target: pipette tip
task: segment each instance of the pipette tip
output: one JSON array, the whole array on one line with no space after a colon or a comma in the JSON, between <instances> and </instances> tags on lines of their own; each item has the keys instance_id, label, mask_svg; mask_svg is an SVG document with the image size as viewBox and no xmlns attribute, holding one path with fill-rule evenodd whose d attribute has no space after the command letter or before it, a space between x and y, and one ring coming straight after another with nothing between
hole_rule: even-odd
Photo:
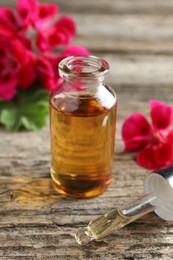
<instances>
[{"instance_id":1,"label":"pipette tip","mask_svg":"<svg viewBox=\"0 0 173 260\"><path fill-rule=\"evenodd\" d=\"M83 245L87 245L92 239L92 237L91 237L89 232L87 228L83 228L79 229L75 235L75 238L78 244Z\"/></svg>"}]
</instances>

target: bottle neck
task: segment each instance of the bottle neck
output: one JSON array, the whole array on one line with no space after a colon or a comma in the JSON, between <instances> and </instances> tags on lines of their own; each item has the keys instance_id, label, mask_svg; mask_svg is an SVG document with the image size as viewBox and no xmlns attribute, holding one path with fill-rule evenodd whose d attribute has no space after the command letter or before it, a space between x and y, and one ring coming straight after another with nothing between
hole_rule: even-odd
<instances>
[{"instance_id":1,"label":"bottle neck","mask_svg":"<svg viewBox=\"0 0 173 260\"><path fill-rule=\"evenodd\" d=\"M74 56L66 58L59 63L59 74L64 80L64 85L67 91L79 92L81 91L84 92L89 92L93 93L97 91L98 87L103 86L105 78L108 73L109 69L109 66L107 62L96 57L90 56Z\"/></svg>"},{"instance_id":2,"label":"bottle neck","mask_svg":"<svg viewBox=\"0 0 173 260\"><path fill-rule=\"evenodd\" d=\"M93 94L97 92L99 88L104 86L104 81L102 80L95 79L91 78L87 78L78 77L71 79L72 78L64 79L63 83L64 87L67 92L80 92L84 93Z\"/></svg>"}]
</instances>

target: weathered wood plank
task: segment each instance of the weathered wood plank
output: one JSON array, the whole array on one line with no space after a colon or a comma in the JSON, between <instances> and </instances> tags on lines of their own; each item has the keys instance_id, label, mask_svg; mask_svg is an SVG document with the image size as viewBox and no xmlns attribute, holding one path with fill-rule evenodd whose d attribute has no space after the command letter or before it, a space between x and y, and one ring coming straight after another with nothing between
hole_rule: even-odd
<instances>
[{"instance_id":1,"label":"weathered wood plank","mask_svg":"<svg viewBox=\"0 0 173 260\"><path fill-rule=\"evenodd\" d=\"M173 230L173 223L163 221L153 214L146 216L116 233L106 238L101 242L93 243L85 247L80 247L75 243L74 234L78 228L85 225L92 219L121 204L126 202L142 193L143 189L143 181L147 173L144 169L139 168L134 161L134 154L121 154L122 142L117 139L114 167L113 182L108 190L102 196L89 200L82 201L78 200L67 199L57 194L51 186L49 174L49 158L50 154L49 139L49 129L48 127L39 132L24 132L13 134L0 132L1 141L0 158L0 236L0 259L58 259L62 260L71 259L107 259L105 260L120 259L163 259L167 260L172 259L173 253L173 244L172 240ZM122 122L128 114L138 109L145 114L149 113L147 101L149 98L148 94L144 88L133 88L140 91L133 92L135 96L131 101L131 88L118 86L117 91L119 93L118 132L120 132ZM170 102L170 98L173 98L173 92L168 95L171 88L170 86L163 88L159 86L156 91L154 87L149 88L154 98L161 96L163 101Z\"/></svg>"},{"instance_id":2,"label":"weathered wood plank","mask_svg":"<svg viewBox=\"0 0 173 260\"><path fill-rule=\"evenodd\" d=\"M72 14L77 24L78 32L77 36L75 39L75 43L85 46L91 50L102 50L108 52L114 51L115 52L124 52L126 53L131 52L138 53L136 52L163 53L173 53L173 29L172 31L173 24L173 20L172 15L162 16L164 15L149 16L151 15L124 15L126 16L118 15L99 15L101 14L93 15L89 14L85 16L81 14Z\"/></svg>"},{"instance_id":3,"label":"weathered wood plank","mask_svg":"<svg viewBox=\"0 0 173 260\"><path fill-rule=\"evenodd\" d=\"M130 14L128 13L134 14L138 13L139 14L156 14L160 13L167 14L172 14L173 10L173 4L172 0L167 0L163 1L159 0L139 0L141 1L135 0L99 0L99 2L90 0L86 1L76 0L67 1L61 0L52 0L49 2L55 3L57 3L63 11L64 12L76 13L80 13L82 12L83 14L90 13L94 13L93 14L97 13L102 14L108 13L109 14ZM15 4L15 0L1 0L0 5L5 5L14 6ZM48 2L47 0L40 0L40 2Z\"/></svg>"},{"instance_id":4,"label":"weathered wood plank","mask_svg":"<svg viewBox=\"0 0 173 260\"><path fill-rule=\"evenodd\" d=\"M40 257L44 254L45 257L53 257L56 252L60 258L57 259L68 259L68 258L72 249L71 259L88 259L84 252L97 259L102 256L106 257L103 259L110 259L114 255L118 257L115 259L126 259L127 256L136 254L136 259L140 259L141 256L146 257L146 255L151 256L148 250L156 250L159 246L160 250L154 255L157 256L163 255L160 251L165 247L170 249L168 255L172 254L171 244L167 242L164 246L162 242L166 232L167 236L167 240L171 239L171 235L172 233L170 224L164 222L158 219L154 214L150 214L148 218L144 218L131 225L125 229L109 237L102 242L93 244L85 248L80 248L75 244L74 235L77 227L85 225L89 220L104 212L110 207L104 206L110 204L107 200L115 201L115 207L120 198L116 195L124 189L122 188L115 192L113 197L109 195L109 191L100 197L92 200L85 201L85 205L82 201L64 199L60 201L59 200L52 205L51 210L47 207L40 209L31 210L31 208L23 207L22 211L16 206L22 202L16 200L15 210L11 202L11 209L7 211L1 211L1 215L0 234L1 238L0 245L0 255L4 256L34 256ZM157 234L158 227L161 233L158 240ZM137 181L137 172L133 174ZM133 164L133 170L137 169L135 164ZM103 201L106 194L107 201ZM145 250L141 255L139 251ZM136 242L137 246L134 246L134 240ZM117 243L119 246L114 248ZM122 174L117 176L121 178ZM69 217L69 209L71 213ZM154 222L156 226L152 226ZM106 248L110 248L107 252ZM76 258L80 256L84 258ZM28 204L33 202L29 201Z\"/></svg>"},{"instance_id":5,"label":"weathered wood plank","mask_svg":"<svg viewBox=\"0 0 173 260\"><path fill-rule=\"evenodd\" d=\"M156 14L160 13L165 14L171 14L173 10L173 2L170 0L165 0L164 2L160 0L139 0L141 1L135 0L101 0L98 2L90 0L86 2L87 1L74 0L70 1L70 5L68 1L58 0L54 0L54 2L59 4L60 8L69 12L90 13L92 13L97 14L95 13L104 14L106 13L111 14L121 14L121 15L130 13L131 14ZM46 2L46 0L43 1Z\"/></svg>"},{"instance_id":6,"label":"weathered wood plank","mask_svg":"<svg viewBox=\"0 0 173 260\"><path fill-rule=\"evenodd\" d=\"M148 86L155 85L153 86L162 85L167 85L172 84L173 80L172 65L173 60L172 57L166 56L161 56L133 55L106 55L106 54L102 56L110 63L111 69L110 78L111 84L117 84L133 86Z\"/></svg>"}]
</instances>

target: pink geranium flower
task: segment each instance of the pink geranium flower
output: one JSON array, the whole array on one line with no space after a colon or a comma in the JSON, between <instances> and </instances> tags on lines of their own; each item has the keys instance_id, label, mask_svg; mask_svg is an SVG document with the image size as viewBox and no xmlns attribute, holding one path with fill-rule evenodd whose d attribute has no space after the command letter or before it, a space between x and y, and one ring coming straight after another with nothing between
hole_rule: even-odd
<instances>
[{"instance_id":1,"label":"pink geranium flower","mask_svg":"<svg viewBox=\"0 0 173 260\"><path fill-rule=\"evenodd\" d=\"M52 25L48 25L38 29L38 32L36 42L37 49L40 51L50 51L55 49L56 47L61 46L67 45L73 38L75 34L76 30L75 24L73 20L69 17L67 16L65 16L61 18Z\"/></svg>"},{"instance_id":2,"label":"pink geranium flower","mask_svg":"<svg viewBox=\"0 0 173 260\"><path fill-rule=\"evenodd\" d=\"M54 54L46 52L41 56L37 58L36 65L36 70L37 76L43 83L46 89L50 91L51 89L51 91L57 88L58 85L62 82L62 78L59 75L57 69L57 64L63 59L69 56L80 55L88 55L90 54L88 50L79 46L67 46L69 47L65 48L63 52L59 54Z\"/></svg>"},{"instance_id":3,"label":"pink geranium flower","mask_svg":"<svg viewBox=\"0 0 173 260\"><path fill-rule=\"evenodd\" d=\"M10 37L16 37L16 33L17 34L21 31L22 31L24 27L23 26L22 20L20 18L11 8L1 7L0 10L0 35Z\"/></svg>"},{"instance_id":4,"label":"pink geranium flower","mask_svg":"<svg viewBox=\"0 0 173 260\"><path fill-rule=\"evenodd\" d=\"M31 26L38 28L42 27L58 14L58 6L54 4L48 3L39 3L38 1L34 0L17 0L17 11L20 18L22 20L26 27Z\"/></svg>"},{"instance_id":5,"label":"pink geranium flower","mask_svg":"<svg viewBox=\"0 0 173 260\"><path fill-rule=\"evenodd\" d=\"M24 44L18 39L16 39L10 42L5 38L1 38L0 45L0 99L8 100L14 97L16 93L16 90L17 86L24 89L29 87L33 82L35 79L35 58L32 52L26 48Z\"/></svg>"},{"instance_id":6,"label":"pink geranium flower","mask_svg":"<svg viewBox=\"0 0 173 260\"><path fill-rule=\"evenodd\" d=\"M62 80L58 75L58 63L65 57L73 55L89 55L89 53L86 49L76 46L70 46L68 45L73 38L76 32L76 28L75 23L71 17L65 16L58 18L59 11L57 5L48 3L40 3L36 0L17 0L17 6L16 11L10 8L0 8L0 99L7 100L11 99L17 94L17 88L27 89L31 86L35 79L39 79L47 90L53 90ZM51 53L58 47L60 47L60 53Z\"/></svg>"},{"instance_id":7,"label":"pink geranium flower","mask_svg":"<svg viewBox=\"0 0 173 260\"><path fill-rule=\"evenodd\" d=\"M122 127L122 136L125 146L125 151L139 151L137 157L137 161L139 165L149 169L155 169L164 166L173 162L173 129L170 128L173 122L173 107L165 104L158 101L152 100L150 103L150 114L152 121L151 125L142 113L133 113L130 117L126 119Z\"/></svg>"},{"instance_id":8,"label":"pink geranium flower","mask_svg":"<svg viewBox=\"0 0 173 260\"><path fill-rule=\"evenodd\" d=\"M31 27L35 29L36 33L36 46L39 51L48 51L53 50L57 47L67 45L71 41L74 36L76 32L76 28L75 23L72 18L68 16L64 16L58 19L53 22L53 18L55 18L58 14L58 9L57 5L53 4L49 4L39 3L35 0L17 0L17 7L18 13L23 22L26 27Z\"/></svg>"}]
</instances>

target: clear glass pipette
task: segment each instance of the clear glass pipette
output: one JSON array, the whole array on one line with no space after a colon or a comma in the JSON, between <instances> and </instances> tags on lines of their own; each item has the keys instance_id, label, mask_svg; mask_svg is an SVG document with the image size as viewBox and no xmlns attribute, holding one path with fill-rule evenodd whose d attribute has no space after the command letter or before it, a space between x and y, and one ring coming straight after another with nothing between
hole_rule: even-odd
<instances>
[{"instance_id":1,"label":"clear glass pipette","mask_svg":"<svg viewBox=\"0 0 173 260\"><path fill-rule=\"evenodd\" d=\"M136 220L142 216L148 213L153 211L160 217L165 220L169 221L173 221L173 165L171 165L154 172L150 174L146 179L144 183L144 188L145 194L132 202L126 205L112 210L94 220L89 223L87 227L82 228L78 230L75 236L77 243L81 245L85 245L94 240L101 240L106 236L119 229Z\"/></svg>"}]
</instances>

